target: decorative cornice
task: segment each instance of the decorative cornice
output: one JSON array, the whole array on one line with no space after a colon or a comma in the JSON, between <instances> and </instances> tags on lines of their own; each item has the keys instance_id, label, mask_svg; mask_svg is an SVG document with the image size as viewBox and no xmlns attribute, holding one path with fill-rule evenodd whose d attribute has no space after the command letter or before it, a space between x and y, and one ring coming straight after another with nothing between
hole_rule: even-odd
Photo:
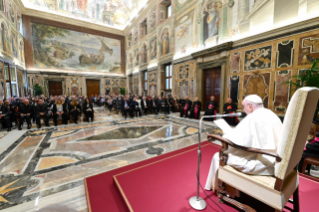
<instances>
[{"instance_id":1,"label":"decorative cornice","mask_svg":"<svg viewBox=\"0 0 319 212\"><path fill-rule=\"evenodd\" d=\"M155 67L149 68L147 71L149 72L157 70L158 68L156 65Z\"/></svg>"},{"instance_id":2,"label":"decorative cornice","mask_svg":"<svg viewBox=\"0 0 319 212\"><path fill-rule=\"evenodd\" d=\"M172 52L166 55L161 57L158 63L158 65L162 65L167 63L171 63L173 59L174 53L175 52Z\"/></svg>"},{"instance_id":3,"label":"decorative cornice","mask_svg":"<svg viewBox=\"0 0 319 212\"><path fill-rule=\"evenodd\" d=\"M202 63L198 63L199 68L204 69L212 68L224 65L227 63L228 59L228 57L225 57L215 60L207 62Z\"/></svg>"},{"instance_id":4,"label":"decorative cornice","mask_svg":"<svg viewBox=\"0 0 319 212\"><path fill-rule=\"evenodd\" d=\"M192 57L195 58L210 54L217 53L224 51L230 50L232 48L233 44L233 42L226 42L228 43L224 43L207 49L191 54Z\"/></svg>"},{"instance_id":5,"label":"decorative cornice","mask_svg":"<svg viewBox=\"0 0 319 212\"><path fill-rule=\"evenodd\" d=\"M148 69L148 64L144 64L140 66L139 69L140 73L142 71L144 71Z\"/></svg>"},{"instance_id":6,"label":"decorative cornice","mask_svg":"<svg viewBox=\"0 0 319 212\"><path fill-rule=\"evenodd\" d=\"M172 61L173 64L175 65L179 63L185 62L191 60L195 59L190 55L187 56L183 57Z\"/></svg>"}]
</instances>

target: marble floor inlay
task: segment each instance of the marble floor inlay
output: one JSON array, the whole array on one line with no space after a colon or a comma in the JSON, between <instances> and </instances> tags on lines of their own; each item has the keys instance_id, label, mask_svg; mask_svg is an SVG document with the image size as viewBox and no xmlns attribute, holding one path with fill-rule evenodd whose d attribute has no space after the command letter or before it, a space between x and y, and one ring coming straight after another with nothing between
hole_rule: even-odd
<instances>
[{"instance_id":1,"label":"marble floor inlay","mask_svg":"<svg viewBox=\"0 0 319 212\"><path fill-rule=\"evenodd\" d=\"M8 148L0 153L0 210L7 211L35 211L47 208L66 208L72 206L72 210L80 212L88 211L85 196L83 179L89 176L114 169L188 146L198 142L198 120L182 119L173 114L166 116L161 115L157 116L152 115L126 120L116 114L111 114L103 108L96 109L95 119L93 123L82 122L77 125L73 124L54 127L45 127L41 129L32 129L21 134L19 138L11 142ZM222 133L213 123L204 122L202 132L202 140L206 140L207 133ZM1 140L19 131L14 130L0 139Z\"/></svg>"}]
</instances>

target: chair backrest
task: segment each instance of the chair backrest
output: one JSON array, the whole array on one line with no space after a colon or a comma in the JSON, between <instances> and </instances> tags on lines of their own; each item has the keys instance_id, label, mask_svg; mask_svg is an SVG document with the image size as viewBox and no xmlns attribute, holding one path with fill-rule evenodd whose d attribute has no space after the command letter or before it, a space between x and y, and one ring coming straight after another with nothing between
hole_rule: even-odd
<instances>
[{"instance_id":1,"label":"chair backrest","mask_svg":"<svg viewBox=\"0 0 319 212\"><path fill-rule=\"evenodd\" d=\"M286 176L288 176L300 160L302 155L304 146L307 139L312 122L313 116L318 102L319 94L319 89L312 87L304 87L297 90L294 94L290 101L286 112L281 134L279 140L277 151L277 154L282 158L281 162L275 164L275 176L281 179L285 179Z\"/></svg>"}]
</instances>

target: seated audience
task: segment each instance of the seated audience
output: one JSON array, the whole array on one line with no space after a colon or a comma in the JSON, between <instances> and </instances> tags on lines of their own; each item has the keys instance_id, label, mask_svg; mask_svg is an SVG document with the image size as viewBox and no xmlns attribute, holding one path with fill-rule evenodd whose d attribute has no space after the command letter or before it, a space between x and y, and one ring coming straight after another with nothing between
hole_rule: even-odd
<instances>
[{"instance_id":1,"label":"seated audience","mask_svg":"<svg viewBox=\"0 0 319 212\"><path fill-rule=\"evenodd\" d=\"M142 115L139 103L138 102L135 97L132 102L130 104L131 111L131 115L132 119L134 116L134 112L137 118L139 116L141 117Z\"/></svg>"},{"instance_id":2,"label":"seated audience","mask_svg":"<svg viewBox=\"0 0 319 212\"><path fill-rule=\"evenodd\" d=\"M64 124L68 124L69 116L69 106L68 99L62 98L61 99L63 107L62 122Z\"/></svg>"},{"instance_id":3,"label":"seated audience","mask_svg":"<svg viewBox=\"0 0 319 212\"><path fill-rule=\"evenodd\" d=\"M81 111L80 104L79 106L78 102L76 98L73 98L69 106L69 112L75 124L79 123L78 122L78 115L79 115Z\"/></svg>"},{"instance_id":4,"label":"seated audience","mask_svg":"<svg viewBox=\"0 0 319 212\"><path fill-rule=\"evenodd\" d=\"M30 129L31 127L31 122L30 120L32 112L32 107L33 106L29 105L29 100L25 99L27 100L24 100L24 104L21 104L19 107L18 113L20 118L19 121L19 130L22 130L23 121L26 120L27 124L27 129Z\"/></svg>"},{"instance_id":5,"label":"seated audience","mask_svg":"<svg viewBox=\"0 0 319 212\"><path fill-rule=\"evenodd\" d=\"M175 95L174 98L173 98L170 100L172 113L173 112L180 112L180 105L179 101L176 97Z\"/></svg>"},{"instance_id":6,"label":"seated audience","mask_svg":"<svg viewBox=\"0 0 319 212\"><path fill-rule=\"evenodd\" d=\"M237 105L233 103L232 104L232 100L233 99L229 98L227 99L227 103L224 104L223 111L224 114L231 114L236 112L237 110ZM229 125L234 126L238 123L238 118L236 117L224 117L225 120Z\"/></svg>"},{"instance_id":7,"label":"seated audience","mask_svg":"<svg viewBox=\"0 0 319 212\"><path fill-rule=\"evenodd\" d=\"M12 124L11 119L11 112L10 107L9 100L5 100L3 104L1 98L0 100L0 121L2 122L2 126L3 128L7 128L7 131L11 131Z\"/></svg>"},{"instance_id":8,"label":"seated audience","mask_svg":"<svg viewBox=\"0 0 319 212\"><path fill-rule=\"evenodd\" d=\"M219 105L217 101L215 101L215 97L213 96L211 96L210 99L211 100L207 102L206 108L204 116L207 116L216 115L218 111ZM204 118L204 120L209 121L213 121L216 119L214 118Z\"/></svg>"},{"instance_id":9,"label":"seated audience","mask_svg":"<svg viewBox=\"0 0 319 212\"><path fill-rule=\"evenodd\" d=\"M308 142L309 141L306 141L304 149L301 160L300 161L298 165L298 170L301 174L302 173L303 163L305 157L314 157L319 159L319 130L316 134L315 138ZM306 168L306 170L309 170L311 165L307 165Z\"/></svg>"},{"instance_id":10,"label":"seated audience","mask_svg":"<svg viewBox=\"0 0 319 212\"><path fill-rule=\"evenodd\" d=\"M141 105L143 112L144 115L147 115L149 108L149 102L146 98L145 96L144 96L141 102Z\"/></svg>"},{"instance_id":11,"label":"seated audience","mask_svg":"<svg viewBox=\"0 0 319 212\"><path fill-rule=\"evenodd\" d=\"M91 118L91 122L93 122L94 117L94 113L93 106L89 101L89 99L86 99L85 102L86 104L84 106L84 113L86 117L86 121L89 122L89 118Z\"/></svg>"},{"instance_id":12,"label":"seated audience","mask_svg":"<svg viewBox=\"0 0 319 212\"><path fill-rule=\"evenodd\" d=\"M55 104L55 102L54 98L51 98L50 102L49 100L48 103L46 105L45 120L45 126L49 127L49 121L52 116L53 110L53 108Z\"/></svg>"},{"instance_id":13,"label":"seated audience","mask_svg":"<svg viewBox=\"0 0 319 212\"><path fill-rule=\"evenodd\" d=\"M125 119L127 118L127 114L128 112L131 116L130 107L130 102L128 101L128 97L126 97L128 96L124 97L124 99L122 103L122 111Z\"/></svg>"},{"instance_id":14,"label":"seated audience","mask_svg":"<svg viewBox=\"0 0 319 212\"><path fill-rule=\"evenodd\" d=\"M34 111L36 120L36 125L37 123L38 128L41 128L41 123L40 121L41 117L45 117L46 109L46 105L44 104L42 99L39 99L38 101L38 105L36 106Z\"/></svg>"},{"instance_id":15,"label":"seated audience","mask_svg":"<svg viewBox=\"0 0 319 212\"><path fill-rule=\"evenodd\" d=\"M194 102L193 105L193 106L190 113L190 118L199 119L200 119L201 106L201 102L199 101L198 97L196 97Z\"/></svg>"},{"instance_id":16,"label":"seated audience","mask_svg":"<svg viewBox=\"0 0 319 212\"><path fill-rule=\"evenodd\" d=\"M184 103L181 110L180 115L180 117L185 117L185 118L189 117L189 112L192 106L192 101L190 101L188 95L184 101L183 101Z\"/></svg>"},{"instance_id":17,"label":"seated audience","mask_svg":"<svg viewBox=\"0 0 319 212\"><path fill-rule=\"evenodd\" d=\"M63 121L63 112L64 114L63 106L61 98L57 99L56 105L55 103L53 106L52 113L53 115L54 125L57 126L57 121L58 117L61 117Z\"/></svg>"}]
</instances>

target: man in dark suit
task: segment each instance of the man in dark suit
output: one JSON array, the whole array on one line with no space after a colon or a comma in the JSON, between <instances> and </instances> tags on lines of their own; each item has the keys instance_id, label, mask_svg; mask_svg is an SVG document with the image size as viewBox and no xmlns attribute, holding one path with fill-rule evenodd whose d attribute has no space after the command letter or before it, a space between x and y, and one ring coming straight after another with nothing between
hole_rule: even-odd
<instances>
[{"instance_id":1,"label":"man in dark suit","mask_svg":"<svg viewBox=\"0 0 319 212\"><path fill-rule=\"evenodd\" d=\"M37 106L36 106L34 111L36 119L36 123L39 129L40 127L41 129L41 125L40 118L45 116L46 109L46 105L44 104L42 99L39 99L38 102Z\"/></svg>"},{"instance_id":2,"label":"man in dark suit","mask_svg":"<svg viewBox=\"0 0 319 212\"><path fill-rule=\"evenodd\" d=\"M155 114L157 115L159 111L158 110L157 102L159 101L154 97L156 96L153 96L150 103L150 108L151 106L152 110L154 113Z\"/></svg>"},{"instance_id":3,"label":"man in dark suit","mask_svg":"<svg viewBox=\"0 0 319 212\"><path fill-rule=\"evenodd\" d=\"M124 97L124 99L122 103L122 110L125 120L127 117L127 113L131 114L130 109L130 102L129 102L127 97Z\"/></svg>"},{"instance_id":4,"label":"man in dark suit","mask_svg":"<svg viewBox=\"0 0 319 212\"><path fill-rule=\"evenodd\" d=\"M30 129L31 127L31 119L30 121L32 111L32 107L29 103L29 100L25 99L27 100L24 100L24 104L21 104L18 111L19 117L20 117L19 122L19 130L22 130L23 121L26 120L28 126L27 129Z\"/></svg>"},{"instance_id":5,"label":"man in dark suit","mask_svg":"<svg viewBox=\"0 0 319 212\"><path fill-rule=\"evenodd\" d=\"M143 112L144 115L147 115L149 108L149 102L146 98L145 96L144 96L141 101L141 105Z\"/></svg>"},{"instance_id":6,"label":"man in dark suit","mask_svg":"<svg viewBox=\"0 0 319 212\"><path fill-rule=\"evenodd\" d=\"M0 101L0 120L2 123L4 125L2 126L7 128L7 131L11 131L12 124L11 123L11 114L10 105L8 100L5 100L3 104L1 98Z\"/></svg>"},{"instance_id":7,"label":"man in dark suit","mask_svg":"<svg viewBox=\"0 0 319 212\"><path fill-rule=\"evenodd\" d=\"M137 99L135 97L131 103L130 102L131 114L132 119L134 116L134 112L136 113L136 117L138 117L138 114L141 118L142 115L139 103L135 100Z\"/></svg>"}]
</instances>

